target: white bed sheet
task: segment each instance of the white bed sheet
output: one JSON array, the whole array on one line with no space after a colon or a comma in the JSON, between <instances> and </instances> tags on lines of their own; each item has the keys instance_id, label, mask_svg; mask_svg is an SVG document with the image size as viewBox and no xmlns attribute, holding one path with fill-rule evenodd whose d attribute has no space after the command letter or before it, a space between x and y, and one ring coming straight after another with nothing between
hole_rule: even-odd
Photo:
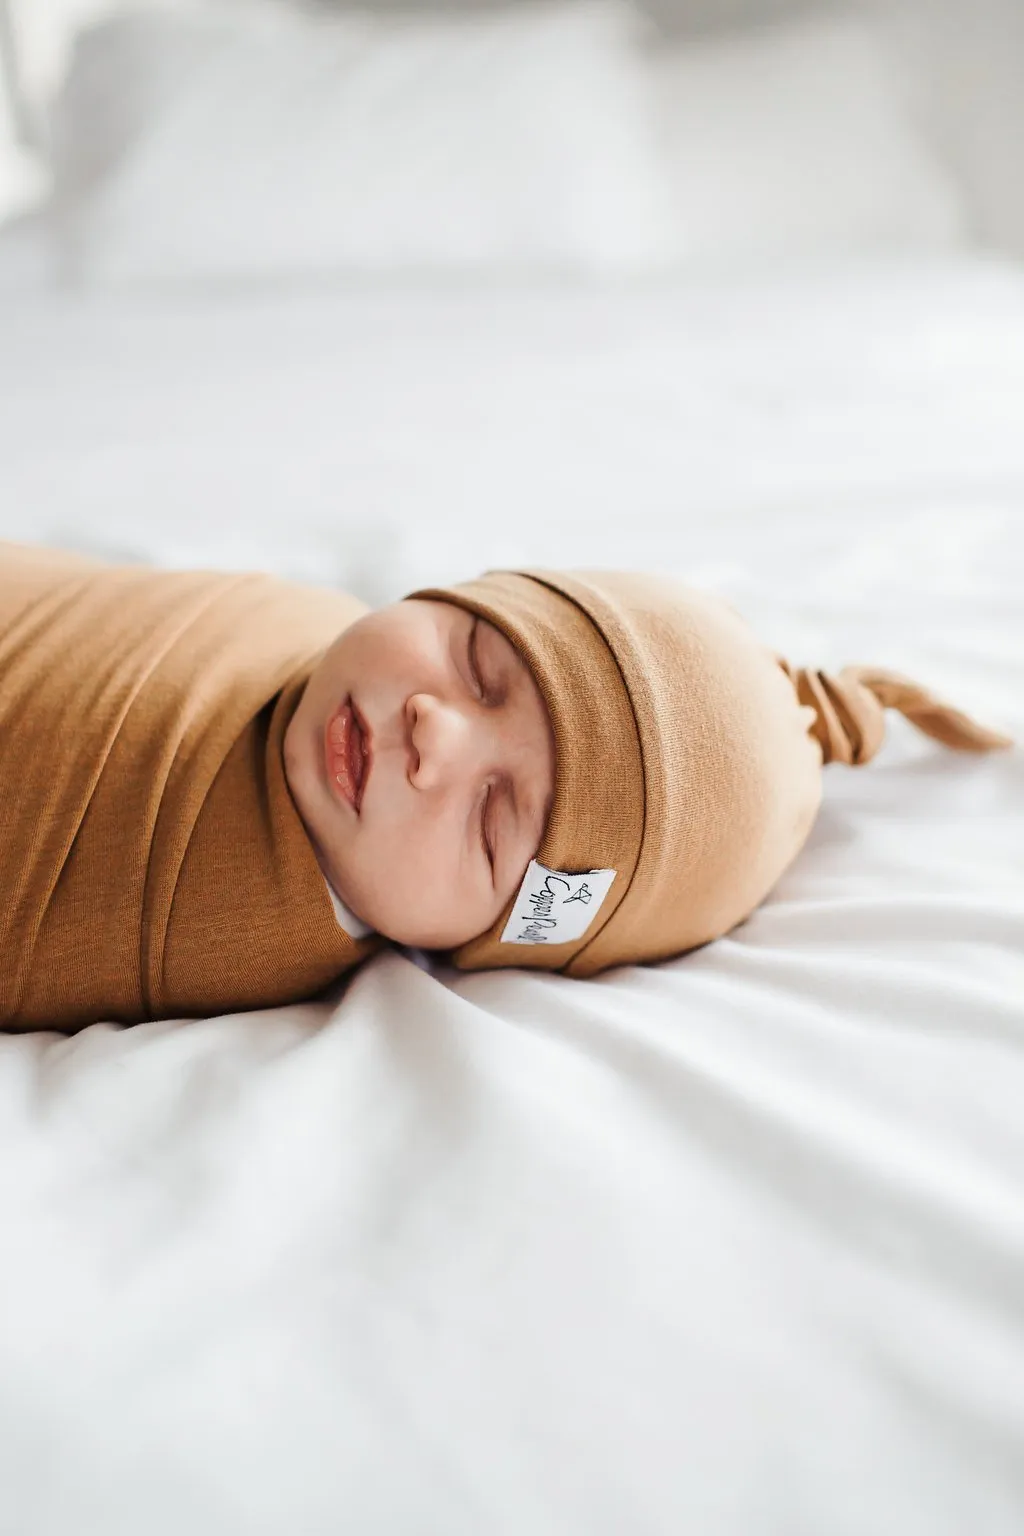
<instances>
[{"instance_id":1,"label":"white bed sheet","mask_svg":"<svg viewBox=\"0 0 1024 1536\"><path fill-rule=\"evenodd\" d=\"M519 974L460 977L385 955L329 1002L245 1017L0 1041L0 1529L22 1536L321 1533L709 1536L1016 1536L1024 1526L1024 769L1020 752L978 762L945 755L896 721L883 757L867 771L829 771L826 804L806 852L766 907L733 936L688 959L583 983ZM0 535L67 542L171 562L260 565L389 597L420 581L510 561L656 564L716 585L798 661L877 660L920 676L993 723L1024 733L1024 277L984 261L842 273L801 283L609 294L386 292L71 301L21 294L0 305Z\"/></svg>"}]
</instances>

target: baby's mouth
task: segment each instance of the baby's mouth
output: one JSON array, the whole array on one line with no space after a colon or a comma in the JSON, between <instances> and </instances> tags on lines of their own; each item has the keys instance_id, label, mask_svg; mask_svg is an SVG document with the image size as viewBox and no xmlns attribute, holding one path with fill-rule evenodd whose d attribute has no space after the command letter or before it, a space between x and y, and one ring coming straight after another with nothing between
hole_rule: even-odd
<instances>
[{"instance_id":1,"label":"baby's mouth","mask_svg":"<svg viewBox=\"0 0 1024 1536\"><path fill-rule=\"evenodd\" d=\"M329 719L325 729L325 759L328 778L334 792L358 812L371 766L370 739L368 729L352 702L348 697Z\"/></svg>"}]
</instances>

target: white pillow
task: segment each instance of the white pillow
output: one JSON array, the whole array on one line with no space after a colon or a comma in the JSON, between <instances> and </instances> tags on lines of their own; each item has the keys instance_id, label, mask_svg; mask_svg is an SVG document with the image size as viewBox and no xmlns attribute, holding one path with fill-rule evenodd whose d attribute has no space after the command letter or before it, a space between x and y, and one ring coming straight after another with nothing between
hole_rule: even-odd
<instances>
[{"instance_id":1,"label":"white pillow","mask_svg":"<svg viewBox=\"0 0 1024 1536\"><path fill-rule=\"evenodd\" d=\"M36 158L16 143L13 135L4 133L0 128L0 227L41 201L47 186L45 171Z\"/></svg>"},{"instance_id":2,"label":"white pillow","mask_svg":"<svg viewBox=\"0 0 1024 1536\"><path fill-rule=\"evenodd\" d=\"M26 145L23 120L28 112L20 72L13 28L4 0L0 0L0 126L0 225L40 200L47 186L47 176L37 156L30 152Z\"/></svg>"},{"instance_id":3,"label":"white pillow","mask_svg":"<svg viewBox=\"0 0 1024 1536\"><path fill-rule=\"evenodd\" d=\"M907 90L882 36L865 16L806 18L672 48L651 60L664 146L671 168L683 261L690 266L743 265L824 257L835 252L918 249L949 245L965 236L965 216L955 184L914 125Z\"/></svg>"},{"instance_id":4,"label":"white pillow","mask_svg":"<svg viewBox=\"0 0 1024 1536\"><path fill-rule=\"evenodd\" d=\"M493 15L416 17L298 13L267 6L184 16L138 16L106 23L79 49L55 120L55 152L72 267L89 279L107 281L293 276L398 269L633 274L663 270L675 252L670 192L658 153L641 59L632 45L633 12L617 2L523 7Z\"/></svg>"}]
</instances>

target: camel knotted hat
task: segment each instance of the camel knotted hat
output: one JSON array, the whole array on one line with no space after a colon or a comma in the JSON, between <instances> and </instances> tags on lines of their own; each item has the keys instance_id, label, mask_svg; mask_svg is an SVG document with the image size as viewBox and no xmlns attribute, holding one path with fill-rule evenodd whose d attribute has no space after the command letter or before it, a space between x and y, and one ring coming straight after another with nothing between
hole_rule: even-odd
<instances>
[{"instance_id":1,"label":"camel knotted hat","mask_svg":"<svg viewBox=\"0 0 1024 1536\"><path fill-rule=\"evenodd\" d=\"M542 841L516 896L492 928L455 951L454 962L466 970L528 965L584 978L616 964L656 960L679 954L726 934L761 903L803 846L820 806L823 762L866 763L882 745L885 707L897 708L922 731L956 750L985 751L1013 745L897 674L863 666L833 674L796 668L762 644L735 611L712 594L639 573L494 572L451 588L421 590L414 597L451 602L492 622L526 659L548 708L555 741L555 794Z\"/></svg>"}]
</instances>

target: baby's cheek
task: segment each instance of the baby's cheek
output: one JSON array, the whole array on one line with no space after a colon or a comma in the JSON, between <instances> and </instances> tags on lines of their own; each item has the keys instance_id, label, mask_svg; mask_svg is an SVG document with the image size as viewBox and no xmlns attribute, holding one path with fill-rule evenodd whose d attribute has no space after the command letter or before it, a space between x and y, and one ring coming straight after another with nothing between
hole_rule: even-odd
<instances>
[{"instance_id":1,"label":"baby's cheek","mask_svg":"<svg viewBox=\"0 0 1024 1536\"><path fill-rule=\"evenodd\" d=\"M362 904L358 914L378 931L398 942L415 942L425 922L444 905L443 894L449 882L441 843L421 829L390 817L378 828L360 827L349 851L349 885L355 902Z\"/></svg>"},{"instance_id":2,"label":"baby's cheek","mask_svg":"<svg viewBox=\"0 0 1024 1536\"><path fill-rule=\"evenodd\" d=\"M488 880L486 885L467 862L461 834L443 822L425 818L416 825L388 828L371 851L368 846L361 850L361 877L367 911L359 913L382 933L396 941L426 948L450 948L485 930L492 922L494 897Z\"/></svg>"}]
</instances>

